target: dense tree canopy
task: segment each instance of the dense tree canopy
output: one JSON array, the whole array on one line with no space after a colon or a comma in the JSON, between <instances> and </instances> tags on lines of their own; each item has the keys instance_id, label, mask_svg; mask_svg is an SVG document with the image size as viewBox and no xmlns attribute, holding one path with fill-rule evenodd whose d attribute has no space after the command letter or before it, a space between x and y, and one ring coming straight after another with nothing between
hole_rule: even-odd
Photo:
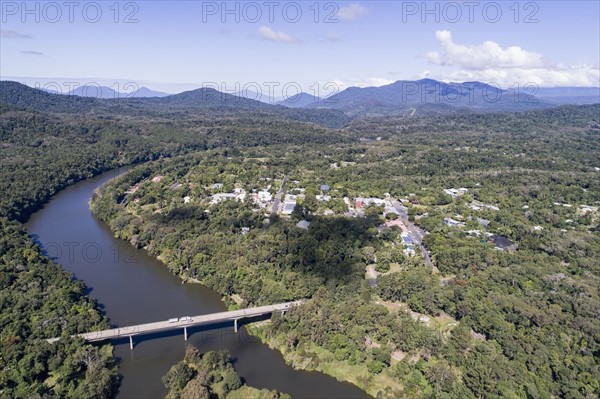
<instances>
[{"instance_id":1,"label":"dense tree canopy","mask_svg":"<svg viewBox=\"0 0 600 399\"><path fill-rule=\"evenodd\" d=\"M584 206L597 207L600 200L599 130L588 127L600 111L598 106L564 107L551 110L505 114L473 114L359 119L340 131L297 122L307 115L285 116L255 112L233 113L135 107L120 103L118 112L91 104L99 112L82 115L66 106L47 114L0 103L0 315L0 397L113 397L118 377L110 346L93 346L67 337L73 333L107 326L94 300L85 295L85 287L46 258L18 224L65 186L118 166L149 161L109 185L94 199L93 210L109 223L115 234L161 258L174 273L205 284L227 297L233 307L307 298L307 303L255 332L299 367L318 369L348 379L378 397L537 397L592 398L599 392L600 242L597 211L584 211ZM381 208L367 208L364 218L346 218L344 197L385 196L410 199L409 217L430 233L423 239L433 259L433 270L419 259L402 256L397 229L382 228ZM174 395L245 395L237 375L222 355L205 353L207 373L189 366L198 359L174 366L164 380ZM269 189L273 195L286 176L285 190L305 189L306 197L290 219L264 215L250 201L210 204L213 184L222 184L222 191ZM500 251L486 236L489 231L516 242L516 251ZM374 288L364 280L365 267L374 263L382 274ZM466 227L454 228L442 224L445 217L460 217ZM325 183L334 199L329 204L316 199ZM449 188L465 187L468 193L455 199L442 191ZM311 222L308 231L295 226L300 218ZM62 336L60 343L49 345L43 338ZM135 196L124 192L138 184ZM488 227L481 227L479 218L489 221ZM266 399L280 394L262 392Z\"/></svg>"},{"instance_id":2,"label":"dense tree canopy","mask_svg":"<svg viewBox=\"0 0 600 399\"><path fill-rule=\"evenodd\" d=\"M384 397L592 397L599 391L598 340L598 280L600 252L597 211L583 212L582 207L600 202L600 180L594 163L599 147L599 132L586 125L598 107L584 107L563 112L435 118L431 120L365 120L350 127L349 134L363 139L361 143L297 147L293 145L217 150L146 164L108 185L93 201L93 210L108 223L116 234L160 257L172 271L189 280L197 280L228 297L237 294L247 306L309 297L305 305L255 332L285 353L287 360L349 379L373 394ZM411 197L417 205L410 205L409 214L429 233L424 239L435 265L433 270L417 258L405 258L397 248L399 233L381 226L380 209L367 209L364 218L346 218L332 205L314 200L322 184L330 185L333 197ZM223 193L241 187L249 192L270 186L273 194L285 175L287 192L305 191L306 197L290 218L266 217L251 201L210 203L215 183ZM517 242L517 250L499 250L487 236L489 231ZM373 261L383 273L376 287L369 287L364 278L365 267ZM465 228L444 226L444 217L461 217ZM453 198L442 191L451 187L466 187L467 194ZM307 231L294 226L301 217L312 221ZM124 194L132 185L139 188L134 194ZM328 208L335 216L320 216ZM370 141L370 134L383 139ZM160 184L151 180L162 175Z\"/></svg>"}]
</instances>

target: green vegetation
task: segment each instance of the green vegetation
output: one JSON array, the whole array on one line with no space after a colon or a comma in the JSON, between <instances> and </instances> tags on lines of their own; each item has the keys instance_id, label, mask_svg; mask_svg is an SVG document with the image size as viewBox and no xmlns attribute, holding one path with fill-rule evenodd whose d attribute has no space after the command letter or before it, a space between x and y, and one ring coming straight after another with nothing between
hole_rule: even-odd
<instances>
[{"instance_id":1,"label":"green vegetation","mask_svg":"<svg viewBox=\"0 0 600 399\"><path fill-rule=\"evenodd\" d=\"M68 115L91 115L111 119L118 117L127 118L131 117L159 119L163 121L179 121L193 118L204 120L208 119L212 120L219 119L221 124L229 125L228 120L242 118L267 121L310 122L324 127L337 128L342 127L349 122L349 118L341 111L329 109L292 109L280 106L274 106L258 101L219 92L208 87L161 98L133 98L105 99L54 94L32 88L16 82L2 81L0 85L0 102L37 111Z\"/></svg>"},{"instance_id":2,"label":"green vegetation","mask_svg":"<svg viewBox=\"0 0 600 399\"><path fill-rule=\"evenodd\" d=\"M3 221L1 225L2 231L0 238L0 340L1 344L0 359L0 398L29 398L50 395L69 398L111 398L116 391L116 368L112 355L112 347L108 345L97 347L83 344L82 340L71 339L70 335L79 332L108 326L92 299L84 295L85 287L40 253L40 249L31 240L17 223ZM50 344L42 338L63 337L58 343Z\"/></svg>"},{"instance_id":3,"label":"green vegetation","mask_svg":"<svg viewBox=\"0 0 600 399\"><path fill-rule=\"evenodd\" d=\"M587 127L598 111L598 105L516 114L358 120L346 132L359 142L323 146L286 144L266 147L220 149L149 163L112 182L93 199L93 212L109 223L115 234L161 258L173 272L188 280L201 282L228 297L235 293L243 299L242 306L308 298L307 303L281 318L275 316L269 326L252 329L297 367L320 370L351 381L378 397L558 397L591 398L599 391L598 288L600 249L597 211L582 212L583 205L598 206L600 187L595 163L599 147L599 131ZM431 253L434 268L400 254L398 228L381 228L381 207L368 207L363 218L342 218L344 208L315 200L322 183L331 186L331 197L406 197L421 205L409 205L408 214L429 233L424 242ZM290 217L270 216L270 208L261 209L249 199L211 203L211 195L241 189L247 193L267 189L273 194L284 176L287 193L306 193ZM379 284L371 288L364 279L366 265L381 262ZM486 233L508 237L518 245L516 250L498 250ZM448 227L442 222L445 217L461 218L466 227ZM442 190L454 187L466 187L465 194L453 198ZM308 231L294 226L301 217L311 221ZM477 219L489 220L486 228ZM321 216L329 209L333 216ZM124 193L137 186L135 193Z\"/></svg>"},{"instance_id":4,"label":"green vegetation","mask_svg":"<svg viewBox=\"0 0 600 399\"><path fill-rule=\"evenodd\" d=\"M250 107L236 114L226 107L195 106L194 92L175 104L83 100L70 104L2 83L0 107L0 359L0 396L8 398L49 397L90 398L114 396L117 379L111 346L92 346L67 337L72 333L107 327L101 313L82 285L45 257L19 224L59 190L79 180L122 165L149 161L108 185L94 198L93 211L109 223L115 234L161 258L174 273L209 286L225 296L240 295L243 306L307 298L306 304L253 330L297 367L320 370L355 383L376 397L514 398L593 398L599 393L600 314L599 279L600 240L598 208L600 185L598 160L600 131L588 127L600 111L597 105L505 114L472 114L360 119L339 131L297 121L340 116L299 113L297 117ZM402 254L398 228L382 227L381 207L369 206L362 218L346 218L344 197L385 197L410 199L408 217L430 233L423 239L432 257L434 268ZM285 191L306 190L290 218L274 216L249 200L211 204L210 195L238 189L275 192L286 176ZM227 397L246 395L221 354L206 366L222 369L189 390ZM200 374L186 363L165 379L178 396ZM498 250L486 233L504 236L516 243L516 250ZM374 263L381 274L377 287L365 282L365 267ZM330 186L331 203L317 200L322 183ZM465 227L447 227L442 221L449 216L463 221ZM467 192L454 198L442 190L461 187ZM295 226L301 218L311 222L307 230ZM61 335L61 342L51 345L43 339ZM274 397L278 394L261 392L258 397ZM490 221L484 228L477 218Z\"/></svg>"},{"instance_id":5,"label":"green vegetation","mask_svg":"<svg viewBox=\"0 0 600 399\"><path fill-rule=\"evenodd\" d=\"M174 365L163 378L163 382L168 389L167 399L186 399L190 398L203 399L217 398L222 399L292 399L289 395L263 389L261 390L245 385L233 367L228 351L212 351L201 354L195 346L187 345L184 360Z\"/></svg>"},{"instance_id":6,"label":"green vegetation","mask_svg":"<svg viewBox=\"0 0 600 399\"><path fill-rule=\"evenodd\" d=\"M53 195L68 185L117 167L210 148L264 145L289 142L306 142L331 143L349 141L348 136L326 134L328 130L314 125L292 122L293 117L247 112L236 114L223 110L214 116L212 110L170 109L139 112L125 108L110 110L111 103L96 104L96 100L52 96L8 82L0 82L0 224L1 235L0 252L0 398L23 398L49 396L75 398L98 398L115 396L118 379L111 346L94 346L66 338L70 334L104 328L107 324L95 302L85 294L85 287L42 254L40 249L24 231L19 223L24 221ZM60 343L49 345L42 339L62 336Z\"/></svg>"}]
</instances>

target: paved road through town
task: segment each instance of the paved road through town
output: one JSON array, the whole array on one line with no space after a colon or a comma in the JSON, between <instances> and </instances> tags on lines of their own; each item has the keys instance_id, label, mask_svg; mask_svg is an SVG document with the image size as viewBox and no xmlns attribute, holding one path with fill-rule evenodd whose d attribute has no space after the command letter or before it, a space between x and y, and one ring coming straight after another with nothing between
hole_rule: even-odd
<instances>
[{"instance_id":1,"label":"paved road through town","mask_svg":"<svg viewBox=\"0 0 600 399\"><path fill-rule=\"evenodd\" d=\"M288 179L287 176L284 176L282 182L278 191L275 196L272 209L272 215L274 215L278 214L281 201L281 198L283 194L283 187L285 183Z\"/></svg>"},{"instance_id":2,"label":"paved road through town","mask_svg":"<svg viewBox=\"0 0 600 399\"><path fill-rule=\"evenodd\" d=\"M413 240L419 247L426 264L433 268L434 266L430 258L429 253L422 243L423 237L425 232L412 223L408 221L408 216L406 207L403 206L401 202L395 199L391 200L392 205L397 211L401 220L405 223Z\"/></svg>"}]
</instances>

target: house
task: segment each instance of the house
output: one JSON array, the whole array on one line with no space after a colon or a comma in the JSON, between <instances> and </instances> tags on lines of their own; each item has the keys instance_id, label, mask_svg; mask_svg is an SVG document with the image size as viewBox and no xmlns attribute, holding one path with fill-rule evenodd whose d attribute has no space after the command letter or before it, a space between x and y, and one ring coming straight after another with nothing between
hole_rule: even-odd
<instances>
[{"instance_id":1,"label":"house","mask_svg":"<svg viewBox=\"0 0 600 399\"><path fill-rule=\"evenodd\" d=\"M579 206L581 215L585 215L588 213L597 212L599 208L597 207L585 205L581 205Z\"/></svg>"},{"instance_id":2,"label":"house","mask_svg":"<svg viewBox=\"0 0 600 399\"><path fill-rule=\"evenodd\" d=\"M457 189L452 188L448 189L444 189L443 192L455 198L459 196L464 195L468 190L465 188L459 188Z\"/></svg>"},{"instance_id":3,"label":"house","mask_svg":"<svg viewBox=\"0 0 600 399\"><path fill-rule=\"evenodd\" d=\"M131 187L126 191L125 190L125 194L132 194L136 193L139 189L140 188L140 184L139 183Z\"/></svg>"},{"instance_id":4,"label":"house","mask_svg":"<svg viewBox=\"0 0 600 399\"><path fill-rule=\"evenodd\" d=\"M246 198L247 194L244 192L242 193L235 194L234 192L235 196L236 194L236 199L241 202L243 202Z\"/></svg>"},{"instance_id":5,"label":"house","mask_svg":"<svg viewBox=\"0 0 600 399\"><path fill-rule=\"evenodd\" d=\"M303 229L308 230L308 226L309 227L311 222L310 222L306 220L300 220L296 225L296 227Z\"/></svg>"},{"instance_id":6,"label":"house","mask_svg":"<svg viewBox=\"0 0 600 399\"><path fill-rule=\"evenodd\" d=\"M159 176L154 176L156 177L152 178L152 182L157 183L161 181L162 180L162 176L158 175Z\"/></svg>"},{"instance_id":7,"label":"house","mask_svg":"<svg viewBox=\"0 0 600 399\"><path fill-rule=\"evenodd\" d=\"M449 227L464 227L466 223L458 221L448 217L445 217L443 223Z\"/></svg>"},{"instance_id":8,"label":"house","mask_svg":"<svg viewBox=\"0 0 600 399\"><path fill-rule=\"evenodd\" d=\"M287 194L285 197L282 210L281 213L286 215L290 215L293 211L296 205L297 201L296 196L294 195Z\"/></svg>"},{"instance_id":9,"label":"house","mask_svg":"<svg viewBox=\"0 0 600 399\"><path fill-rule=\"evenodd\" d=\"M484 209L484 208L496 211L500 210L499 209L499 207L492 205L486 204L476 200L473 200L469 206L471 209L479 211L480 210Z\"/></svg>"},{"instance_id":10,"label":"house","mask_svg":"<svg viewBox=\"0 0 600 399\"><path fill-rule=\"evenodd\" d=\"M268 191L263 190L258 192L258 197L259 201L264 203L271 202L272 200L272 194Z\"/></svg>"},{"instance_id":11,"label":"house","mask_svg":"<svg viewBox=\"0 0 600 399\"><path fill-rule=\"evenodd\" d=\"M185 196L183 199L184 203L189 203L191 199L191 197L189 196Z\"/></svg>"},{"instance_id":12,"label":"house","mask_svg":"<svg viewBox=\"0 0 600 399\"><path fill-rule=\"evenodd\" d=\"M497 235L492 235L490 238L492 242L496 245L497 248L504 250L514 251L516 248L516 244L506 237Z\"/></svg>"},{"instance_id":13,"label":"house","mask_svg":"<svg viewBox=\"0 0 600 399\"><path fill-rule=\"evenodd\" d=\"M375 206L384 206L386 205L386 201L382 199L376 198L366 198L358 197L356 198L355 199L355 204L357 203L361 203L361 206L356 208L359 208L363 206L377 205Z\"/></svg>"},{"instance_id":14,"label":"house","mask_svg":"<svg viewBox=\"0 0 600 399\"><path fill-rule=\"evenodd\" d=\"M224 188L223 187L223 183L216 183L211 186L212 191L213 190L216 190Z\"/></svg>"},{"instance_id":15,"label":"house","mask_svg":"<svg viewBox=\"0 0 600 399\"><path fill-rule=\"evenodd\" d=\"M401 233L401 236L403 244L407 245L411 245L414 243L412 237L407 233Z\"/></svg>"},{"instance_id":16,"label":"house","mask_svg":"<svg viewBox=\"0 0 600 399\"><path fill-rule=\"evenodd\" d=\"M250 229L250 227L242 227L241 230L241 234L244 235L248 233L249 233Z\"/></svg>"},{"instance_id":17,"label":"house","mask_svg":"<svg viewBox=\"0 0 600 399\"><path fill-rule=\"evenodd\" d=\"M329 185L323 184L323 186L322 184L320 188L321 190L322 191L329 191L330 188Z\"/></svg>"},{"instance_id":18,"label":"house","mask_svg":"<svg viewBox=\"0 0 600 399\"><path fill-rule=\"evenodd\" d=\"M219 193L211 196L211 204L217 204L223 201L232 199L236 199L236 194L230 193Z\"/></svg>"},{"instance_id":19,"label":"house","mask_svg":"<svg viewBox=\"0 0 600 399\"><path fill-rule=\"evenodd\" d=\"M289 215L292 213L296 205L296 201L292 201L294 202L284 202L282 211L281 212L282 214Z\"/></svg>"},{"instance_id":20,"label":"house","mask_svg":"<svg viewBox=\"0 0 600 399\"><path fill-rule=\"evenodd\" d=\"M477 218L478 223L483 227L486 229L489 229L490 226L489 226L491 222L488 220L481 218Z\"/></svg>"}]
</instances>

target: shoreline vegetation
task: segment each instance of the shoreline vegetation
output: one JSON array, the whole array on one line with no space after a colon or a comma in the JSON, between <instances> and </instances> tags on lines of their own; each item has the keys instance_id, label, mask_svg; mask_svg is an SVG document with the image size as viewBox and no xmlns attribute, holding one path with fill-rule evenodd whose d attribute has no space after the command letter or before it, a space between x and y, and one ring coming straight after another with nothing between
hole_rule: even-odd
<instances>
[{"instance_id":1,"label":"shoreline vegetation","mask_svg":"<svg viewBox=\"0 0 600 399\"><path fill-rule=\"evenodd\" d=\"M168 390L166 399L192 398L203 399L293 399L289 395L272 390L254 388L245 384L234 368L228 351L209 351L201 354L196 347L187 344L184 359L171 367L167 374L161 379Z\"/></svg>"}]
</instances>

